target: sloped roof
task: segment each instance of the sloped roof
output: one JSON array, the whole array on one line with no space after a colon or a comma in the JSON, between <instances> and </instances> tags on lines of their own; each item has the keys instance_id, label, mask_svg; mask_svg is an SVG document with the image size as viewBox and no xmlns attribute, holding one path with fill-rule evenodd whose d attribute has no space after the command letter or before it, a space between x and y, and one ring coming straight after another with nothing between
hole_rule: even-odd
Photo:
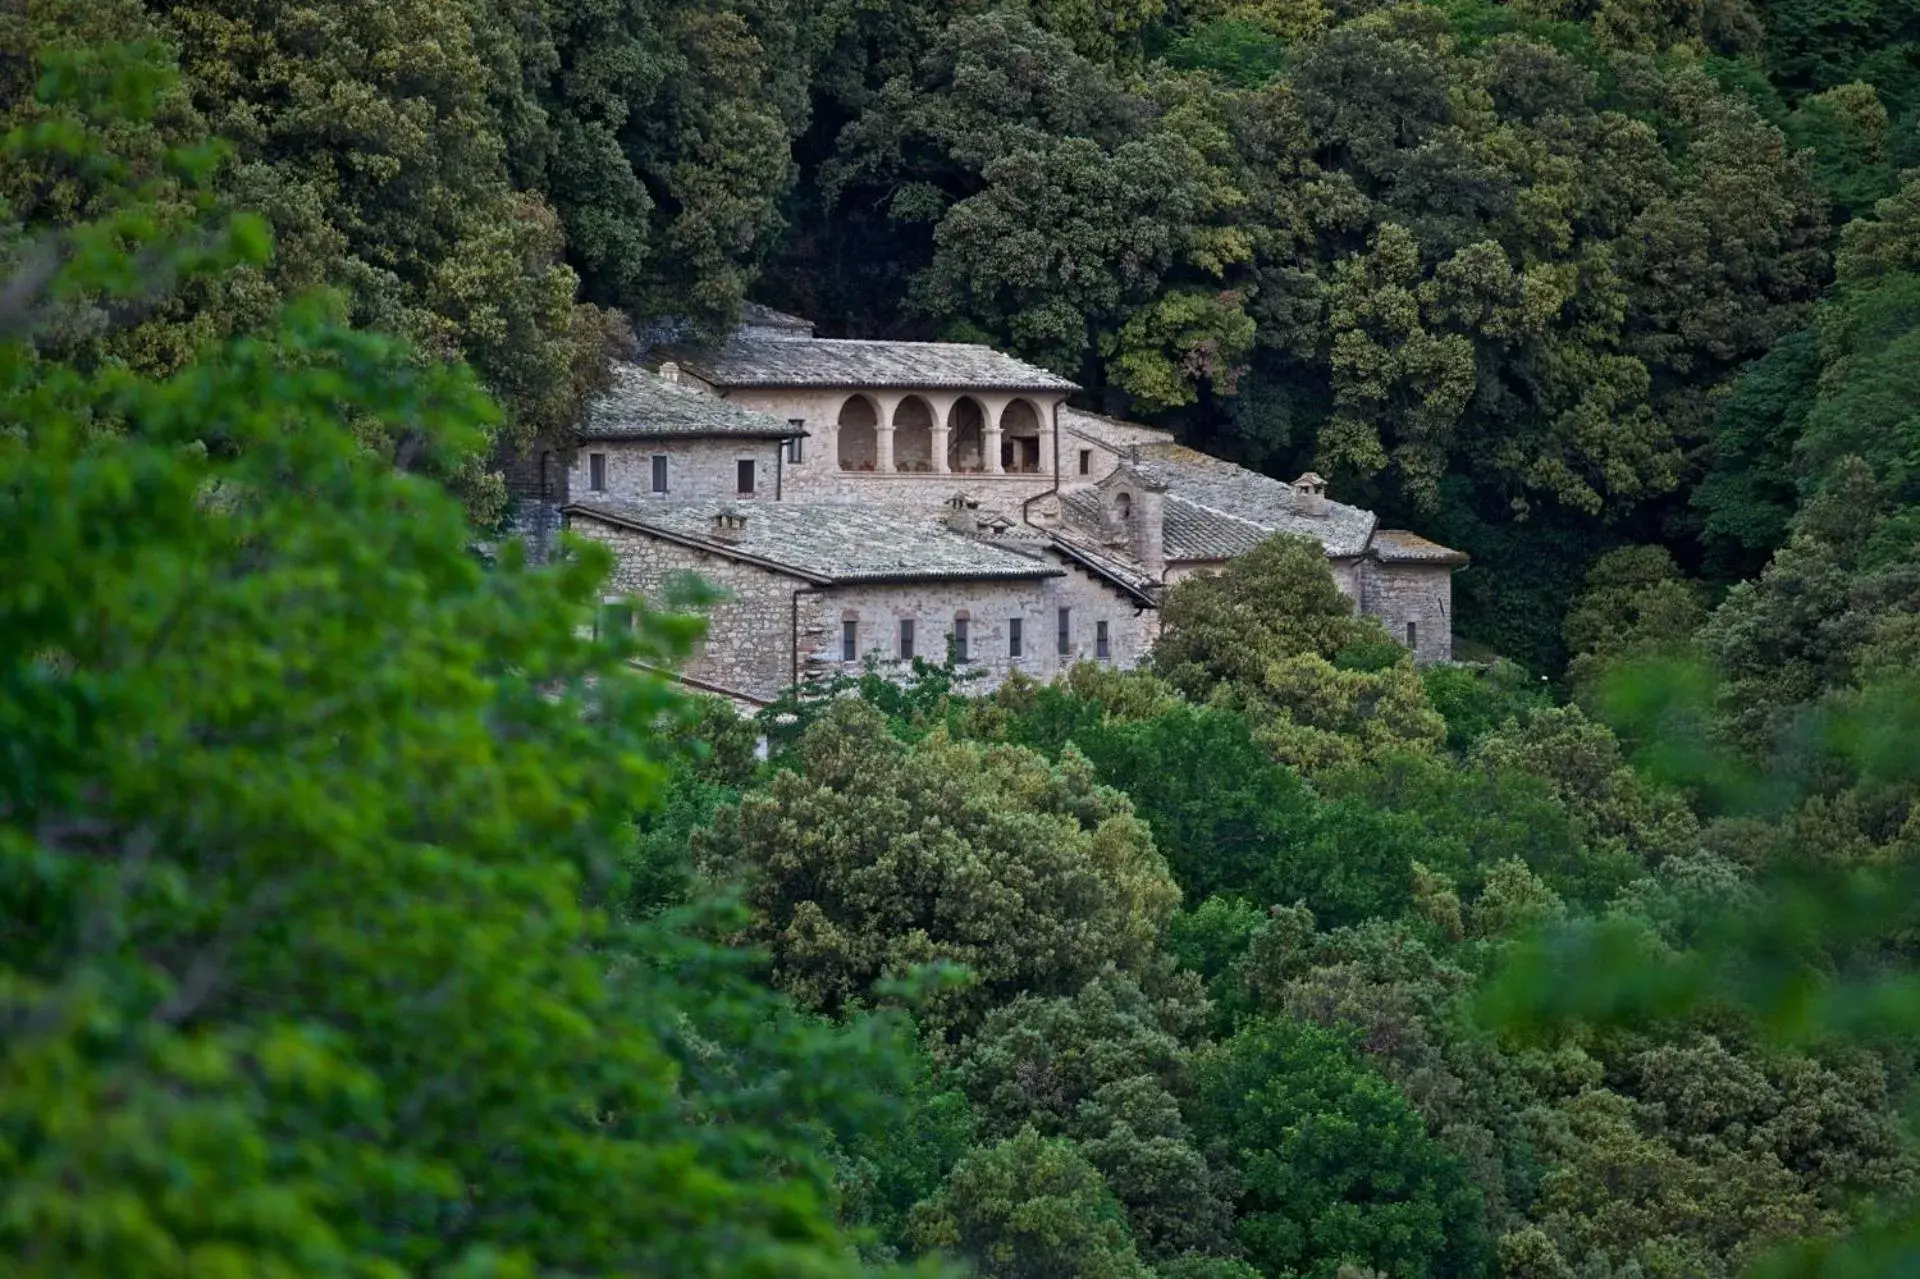
<instances>
[{"instance_id":1,"label":"sloped roof","mask_svg":"<svg viewBox=\"0 0 1920 1279\"><path fill-rule=\"evenodd\" d=\"M1098 414L1063 405L1060 412L1060 423L1063 429L1122 453L1131 445L1173 443L1175 438L1171 432Z\"/></svg>"},{"instance_id":2,"label":"sloped roof","mask_svg":"<svg viewBox=\"0 0 1920 1279\"><path fill-rule=\"evenodd\" d=\"M1228 559L1246 553L1270 535L1270 530L1246 520L1215 511L1169 494L1163 505L1163 554L1168 561ZM1105 514L1099 488L1089 486L1062 493L1063 512L1078 536L1074 540L1090 546L1102 546L1102 555L1127 554L1104 549Z\"/></svg>"},{"instance_id":3,"label":"sloped roof","mask_svg":"<svg viewBox=\"0 0 1920 1279\"><path fill-rule=\"evenodd\" d=\"M1141 445L1126 464L1168 488L1168 558L1223 558L1215 554L1175 555L1173 524L1179 521L1194 550L1233 544L1240 537L1231 521L1253 526L1264 535L1281 531L1320 539L1330 557L1345 558L1363 554L1378 520L1372 512L1329 500L1323 516L1309 516L1297 508L1297 496L1289 484L1176 444ZM1176 518L1175 505L1197 508Z\"/></svg>"},{"instance_id":4,"label":"sloped roof","mask_svg":"<svg viewBox=\"0 0 1920 1279\"><path fill-rule=\"evenodd\" d=\"M715 437L752 438L784 438L803 433L780 419L743 408L697 388L669 383L634 363L614 364L610 388L592 401L575 433L584 440Z\"/></svg>"},{"instance_id":5,"label":"sloped roof","mask_svg":"<svg viewBox=\"0 0 1920 1279\"><path fill-rule=\"evenodd\" d=\"M569 514L592 518L779 571L818 584L928 580L1014 580L1060 576L1063 570L1039 557L953 532L936 518L905 514L893 509L834 503L691 501L661 501L636 504L577 502L566 508ZM723 511L742 516L745 524L728 538L715 536L715 520Z\"/></svg>"},{"instance_id":6,"label":"sloped roof","mask_svg":"<svg viewBox=\"0 0 1920 1279\"><path fill-rule=\"evenodd\" d=\"M782 336L796 336L811 337L814 329L812 321L753 302L747 302L742 305L741 324L758 329L771 330Z\"/></svg>"},{"instance_id":7,"label":"sloped roof","mask_svg":"<svg viewBox=\"0 0 1920 1279\"><path fill-rule=\"evenodd\" d=\"M1369 550L1375 558L1388 563L1425 563L1454 566L1468 564L1469 558L1465 553L1431 541L1405 530L1389 529L1376 532Z\"/></svg>"},{"instance_id":8,"label":"sloped roof","mask_svg":"<svg viewBox=\"0 0 1920 1279\"><path fill-rule=\"evenodd\" d=\"M1164 555L1170 561L1227 559L1248 553L1275 530L1172 496L1165 501L1163 527Z\"/></svg>"},{"instance_id":9,"label":"sloped roof","mask_svg":"<svg viewBox=\"0 0 1920 1279\"><path fill-rule=\"evenodd\" d=\"M1156 582L1135 563L1069 535L1057 533L1050 540L1055 550L1132 597L1141 605L1157 607Z\"/></svg>"},{"instance_id":10,"label":"sloped roof","mask_svg":"<svg viewBox=\"0 0 1920 1279\"><path fill-rule=\"evenodd\" d=\"M983 345L946 343L813 338L756 334L750 329L740 329L715 346L673 346L659 353L719 388L881 387L907 389L1070 391L1078 389L1071 381Z\"/></svg>"}]
</instances>

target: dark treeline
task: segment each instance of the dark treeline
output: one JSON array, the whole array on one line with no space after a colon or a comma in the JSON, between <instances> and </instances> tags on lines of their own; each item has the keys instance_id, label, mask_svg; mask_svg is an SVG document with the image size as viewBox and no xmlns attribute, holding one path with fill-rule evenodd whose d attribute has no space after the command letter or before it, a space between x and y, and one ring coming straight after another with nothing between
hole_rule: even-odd
<instances>
[{"instance_id":1,"label":"dark treeline","mask_svg":"<svg viewBox=\"0 0 1920 1279\"><path fill-rule=\"evenodd\" d=\"M1461 580L1463 633L1551 672L1566 658L1558 622L1592 562L1621 546L1661 545L1714 591L1760 569L1829 461L1796 452L1819 371L1852 342L1891 343L1889 306L1869 335L1846 318L1860 279L1835 263L1847 224L1901 216L1875 212L1920 155L1920 23L1909 6L1806 0L1720 0L1710 4L1388 3L855 3L850 0L487 0L365 4L34 0L0 22L0 120L32 119L36 56L50 42L150 39L184 74L147 147L211 131L235 147L217 182L224 198L268 217L277 249L264 270L111 339L112 354L165 370L202 338L258 323L276 300L322 283L339 290L347 318L470 362L504 408L509 443L565 428L630 328L673 318L720 327L750 292L815 316L829 332L986 339L1078 378L1094 406L1173 426L1197 444L1278 474L1318 468L1340 494L1472 551L1478 562ZM16 169L0 191L28 224L72 218L86 203L72 185ZM505 499L479 463L459 478L483 518ZM1904 272L1890 227L1876 273Z\"/></svg>"}]
</instances>

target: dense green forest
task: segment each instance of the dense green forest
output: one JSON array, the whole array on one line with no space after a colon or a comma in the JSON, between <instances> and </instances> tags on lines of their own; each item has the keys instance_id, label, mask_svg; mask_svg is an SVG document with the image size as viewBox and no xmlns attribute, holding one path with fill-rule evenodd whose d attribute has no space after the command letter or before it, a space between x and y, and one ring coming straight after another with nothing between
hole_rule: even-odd
<instances>
[{"instance_id":1,"label":"dense green forest","mask_svg":"<svg viewBox=\"0 0 1920 1279\"><path fill-rule=\"evenodd\" d=\"M125 142L143 157L211 133L232 145L214 183L221 199L266 217L276 250L260 268L110 334L68 334L76 348L168 372L205 337L247 331L284 299L327 285L350 323L401 335L423 354L464 357L502 407L508 445L565 428L636 327L726 324L748 293L813 315L829 334L985 338L1080 380L1091 406L1167 424L1201 447L1282 475L1317 468L1339 494L1473 553L1460 585L1463 634L1551 674L1568 658L1559 623L1592 564L1608 551L1655 544L1714 596L1763 567L1848 439L1823 439L1813 401L1839 402L1860 342L1898 363L1899 289L1903 168L1920 163L1920 15L1907 0L1635 0L1411 3L902 0L271 0L23 0L0 17L0 123L33 122L39 52L77 40L147 41L182 73L164 108ZM26 224L61 223L86 210L86 185L13 165L0 192ZM482 519L506 500L484 453L449 464Z\"/></svg>"},{"instance_id":2,"label":"dense green forest","mask_svg":"<svg viewBox=\"0 0 1920 1279\"><path fill-rule=\"evenodd\" d=\"M981 1274L989 1279L1706 1279L1737 1275L1900 1276L1920 1266L1920 175L1920 12L1889 2L1115 6L621 0L25 0L0 15L0 1269L27 1277ZM1320 466L1341 488L1476 552L1459 586L1494 660L1420 670L1336 592L1318 547L1283 539L1169 593L1150 666L973 694L952 669L798 695L747 721L658 677L700 630L672 601L642 601L632 632L587 628L607 565L589 546L546 568L474 539L503 510L499 452L563 428L637 331L724 323L749 291L849 332L980 335L1076 376L1092 398L1260 467Z\"/></svg>"}]
</instances>

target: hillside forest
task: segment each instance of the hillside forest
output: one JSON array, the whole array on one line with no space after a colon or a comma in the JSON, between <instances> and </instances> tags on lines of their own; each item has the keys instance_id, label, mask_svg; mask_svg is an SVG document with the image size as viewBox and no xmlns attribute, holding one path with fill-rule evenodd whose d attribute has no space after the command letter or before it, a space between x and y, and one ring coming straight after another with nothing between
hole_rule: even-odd
<instances>
[{"instance_id":1,"label":"hillside forest","mask_svg":"<svg viewBox=\"0 0 1920 1279\"><path fill-rule=\"evenodd\" d=\"M22 0L0 8L0 1271L30 1279L968 1276L990 1279L1881 1279L1920 1267L1920 9L1892 0L959 3L858 0ZM699 597L636 601L632 627L593 626L608 562L589 544L540 566L508 539L501 459L566 429L617 358L662 332L720 331L748 296L813 315L828 333L984 339L1076 378L1085 401L1278 475L1314 466L1337 492L1473 553L1457 584L1467 661L1422 669L1337 593L1318 545L1284 538L1168 592L1150 661L979 692L951 665L807 690L748 720L664 676L700 635Z\"/></svg>"}]
</instances>

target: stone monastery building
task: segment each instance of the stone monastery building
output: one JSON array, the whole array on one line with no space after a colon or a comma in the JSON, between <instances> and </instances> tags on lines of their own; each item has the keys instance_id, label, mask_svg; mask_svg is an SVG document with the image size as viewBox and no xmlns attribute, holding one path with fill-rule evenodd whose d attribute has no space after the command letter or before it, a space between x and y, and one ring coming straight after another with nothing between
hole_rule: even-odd
<instances>
[{"instance_id":1,"label":"stone monastery building","mask_svg":"<svg viewBox=\"0 0 1920 1279\"><path fill-rule=\"evenodd\" d=\"M962 662L989 689L1016 670L1045 680L1081 659L1134 665L1154 642L1161 592L1184 576L1216 569L1277 531L1318 538L1340 588L1426 663L1451 656L1451 574L1467 557L1404 531L1380 529L1373 513L1330 500L1313 473L1289 485L1178 445L1169 433L1069 408L1072 382L981 345L816 339L809 321L750 306L745 322L718 346L656 349L645 367L624 364L579 428L571 461L540 455L535 508L611 548L616 564L611 589L654 598L690 573L720 590L703 647L682 673L689 683L754 704L835 672L858 673L871 657L883 671L905 671L914 657Z\"/></svg>"}]
</instances>

